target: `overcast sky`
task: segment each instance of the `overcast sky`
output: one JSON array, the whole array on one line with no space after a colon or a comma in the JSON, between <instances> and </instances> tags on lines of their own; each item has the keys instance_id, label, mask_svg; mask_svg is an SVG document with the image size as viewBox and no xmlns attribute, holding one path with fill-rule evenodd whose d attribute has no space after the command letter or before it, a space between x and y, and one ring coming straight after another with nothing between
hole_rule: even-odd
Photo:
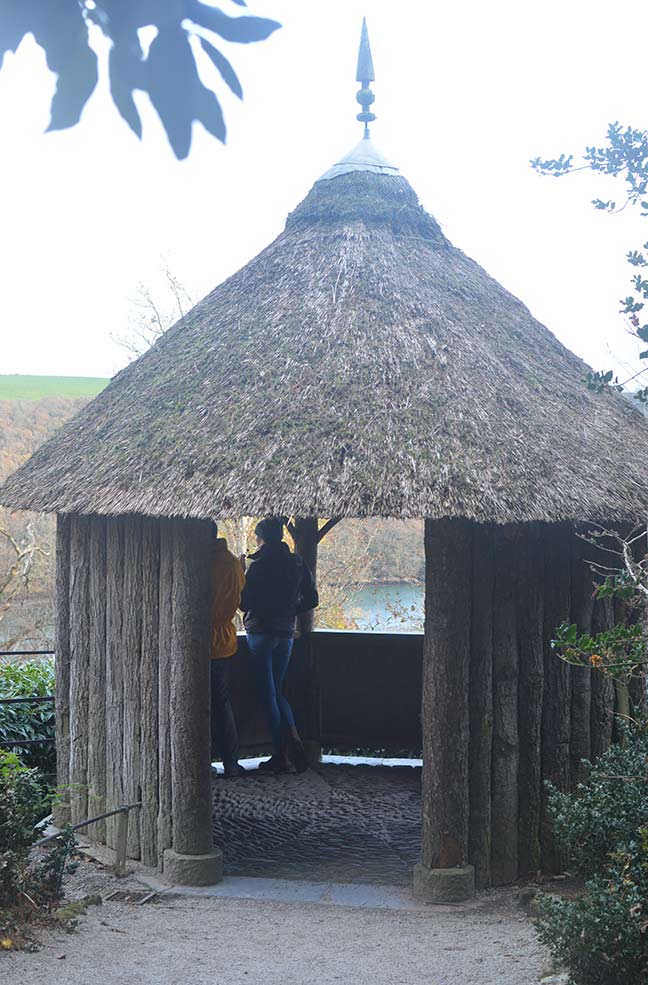
<instances>
[{"instance_id":1,"label":"overcast sky","mask_svg":"<svg viewBox=\"0 0 648 985\"><path fill-rule=\"evenodd\" d=\"M645 2L582 0L456 0L445 4L415 0L249 0L249 12L278 18L284 27L265 43L223 46L243 81L246 101L239 103L206 67L204 74L221 92L230 134L225 148L196 125L190 159L177 163L144 96L139 101L145 125L142 143L131 134L111 104L104 80L86 107L80 125L71 130L44 135L53 83L41 50L28 38L0 72L2 351L0 373L110 376L126 362L126 354L110 337L125 334L140 281L161 295L161 268L165 260L196 300L249 260L281 231L286 217L320 175L362 136L355 118L355 67L362 14L367 14L377 77L375 143L402 171L449 238L515 294L568 346L599 369L612 363L611 353L630 365L637 353L617 312L632 272L623 254L648 238L648 222L628 212L614 217L594 211L590 199L621 194L587 173L557 180L539 177L529 168L530 157L579 150L602 141L609 121L648 128L644 63L632 53L628 39L643 34L647 20ZM225 0L224 8L239 14L242 9Z\"/></svg>"}]
</instances>

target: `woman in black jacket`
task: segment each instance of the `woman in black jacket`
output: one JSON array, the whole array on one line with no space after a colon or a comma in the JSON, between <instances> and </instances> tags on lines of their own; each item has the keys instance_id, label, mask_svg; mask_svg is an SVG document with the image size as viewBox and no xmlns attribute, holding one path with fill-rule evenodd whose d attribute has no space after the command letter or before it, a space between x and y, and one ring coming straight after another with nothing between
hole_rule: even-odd
<instances>
[{"instance_id":1,"label":"woman in black jacket","mask_svg":"<svg viewBox=\"0 0 648 985\"><path fill-rule=\"evenodd\" d=\"M240 606L243 613L251 662L257 680L264 709L272 733L273 756L259 767L261 771L278 773L289 771L288 751L298 773L308 769L307 758L295 725L293 712L282 691L292 652L297 614L315 608L319 601L313 577L306 564L282 541L285 518L268 517L258 522L255 532L259 549L251 556Z\"/></svg>"}]
</instances>

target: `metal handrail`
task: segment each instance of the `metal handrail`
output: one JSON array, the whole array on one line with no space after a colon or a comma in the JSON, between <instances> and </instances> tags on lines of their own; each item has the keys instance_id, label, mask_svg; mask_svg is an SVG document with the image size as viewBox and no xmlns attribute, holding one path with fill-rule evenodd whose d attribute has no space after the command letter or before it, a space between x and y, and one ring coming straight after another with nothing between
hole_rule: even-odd
<instances>
[{"instance_id":1,"label":"metal handrail","mask_svg":"<svg viewBox=\"0 0 648 985\"><path fill-rule=\"evenodd\" d=\"M55 650L41 650L19 651L13 651L0 651L0 657L5 656L20 656L51 655L55 655Z\"/></svg>"},{"instance_id":2,"label":"metal handrail","mask_svg":"<svg viewBox=\"0 0 648 985\"><path fill-rule=\"evenodd\" d=\"M117 834L117 841L115 867L115 875L120 876L126 875L126 862L128 819L130 811L142 807L142 801L127 805L123 805L117 808L72 825L67 825L61 830L34 843L33 847L39 847L62 837L66 831L75 831L102 820L119 815Z\"/></svg>"}]
</instances>

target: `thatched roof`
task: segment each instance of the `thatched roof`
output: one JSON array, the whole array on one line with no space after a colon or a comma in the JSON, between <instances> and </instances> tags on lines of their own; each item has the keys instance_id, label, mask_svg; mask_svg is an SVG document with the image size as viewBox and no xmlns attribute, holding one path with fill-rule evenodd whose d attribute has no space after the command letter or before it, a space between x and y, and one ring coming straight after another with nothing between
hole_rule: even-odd
<instances>
[{"instance_id":1,"label":"thatched roof","mask_svg":"<svg viewBox=\"0 0 648 985\"><path fill-rule=\"evenodd\" d=\"M648 500L648 423L624 398L610 392L597 396L583 386L586 365L563 347L518 301L447 240L435 220L423 210L409 184L397 173L350 169L320 181L289 218L284 232L252 262L213 291L144 355L116 376L110 385L0 488L0 502L10 507L62 512L211 517L274 513L323 516L462 517L495 522L574 519L623 520L644 517Z\"/></svg>"}]
</instances>

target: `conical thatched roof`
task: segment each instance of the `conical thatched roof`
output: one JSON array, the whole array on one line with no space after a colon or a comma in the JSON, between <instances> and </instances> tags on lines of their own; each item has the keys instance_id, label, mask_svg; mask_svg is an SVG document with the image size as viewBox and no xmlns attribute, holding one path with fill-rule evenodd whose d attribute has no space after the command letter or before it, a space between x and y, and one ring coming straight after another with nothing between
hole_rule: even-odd
<instances>
[{"instance_id":1,"label":"conical thatched roof","mask_svg":"<svg viewBox=\"0 0 648 985\"><path fill-rule=\"evenodd\" d=\"M527 309L446 239L438 225L421 207L407 181L386 163L344 166L319 182L288 220L284 233L255 259L211 293L41 449L0 488L0 502L10 507L62 512L199 516L286 514L329 516L462 517L495 522L575 519L622 520L643 517L648 503L648 424L637 410L617 394L594 395L582 384L587 367L531 316Z\"/></svg>"}]
</instances>

